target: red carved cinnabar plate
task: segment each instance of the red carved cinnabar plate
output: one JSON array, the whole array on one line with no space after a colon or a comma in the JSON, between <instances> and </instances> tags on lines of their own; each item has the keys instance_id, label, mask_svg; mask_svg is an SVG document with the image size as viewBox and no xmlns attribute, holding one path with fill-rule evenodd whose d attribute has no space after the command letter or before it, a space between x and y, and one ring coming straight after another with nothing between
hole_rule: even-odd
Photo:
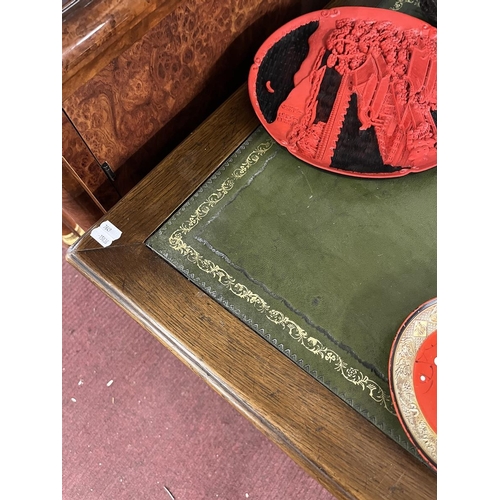
<instances>
[{"instance_id":1,"label":"red carved cinnabar plate","mask_svg":"<svg viewBox=\"0 0 500 500\"><path fill-rule=\"evenodd\" d=\"M260 121L273 138L298 158L322 169L357 177L397 177L434 168L437 163L437 29L414 17L391 10L365 7L340 7L307 14L287 23L267 39L256 54L248 78L250 99Z\"/></svg>"},{"instance_id":2,"label":"red carved cinnabar plate","mask_svg":"<svg viewBox=\"0 0 500 500\"><path fill-rule=\"evenodd\" d=\"M399 419L408 437L424 460L435 470L437 470L437 299L432 299L422 305L415 311L408 316L397 333L391 350L389 364L389 382L392 400Z\"/></svg>"}]
</instances>

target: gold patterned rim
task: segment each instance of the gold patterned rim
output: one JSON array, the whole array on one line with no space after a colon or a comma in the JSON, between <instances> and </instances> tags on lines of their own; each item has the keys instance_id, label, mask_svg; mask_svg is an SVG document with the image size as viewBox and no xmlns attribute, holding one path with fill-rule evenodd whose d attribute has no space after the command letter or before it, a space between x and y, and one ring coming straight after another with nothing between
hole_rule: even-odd
<instances>
[{"instance_id":1,"label":"gold patterned rim","mask_svg":"<svg viewBox=\"0 0 500 500\"><path fill-rule=\"evenodd\" d=\"M433 429L423 412L416 395L414 383L414 365L420 348L426 339L437 332L437 297L424 303L408 316L398 331L392 346L389 361L389 383L391 395L396 412L405 432L418 451L420 455L431 468L437 471L437 430Z\"/></svg>"}]
</instances>

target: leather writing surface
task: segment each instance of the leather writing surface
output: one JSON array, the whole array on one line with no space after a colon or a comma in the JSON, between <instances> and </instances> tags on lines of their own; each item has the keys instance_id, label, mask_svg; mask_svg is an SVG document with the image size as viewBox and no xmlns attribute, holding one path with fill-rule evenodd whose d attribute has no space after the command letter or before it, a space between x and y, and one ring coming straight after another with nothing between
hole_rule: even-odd
<instances>
[{"instance_id":1,"label":"leather writing surface","mask_svg":"<svg viewBox=\"0 0 500 500\"><path fill-rule=\"evenodd\" d=\"M292 156L259 127L195 194L147 240L146 244L248 325L405 448L415 454L398 421L390 398L387 367L392 342L401 323L414 308L436 294L436 169L395 179L370 179L352 178L315 168Z\"/></svg>"}]
</instances>

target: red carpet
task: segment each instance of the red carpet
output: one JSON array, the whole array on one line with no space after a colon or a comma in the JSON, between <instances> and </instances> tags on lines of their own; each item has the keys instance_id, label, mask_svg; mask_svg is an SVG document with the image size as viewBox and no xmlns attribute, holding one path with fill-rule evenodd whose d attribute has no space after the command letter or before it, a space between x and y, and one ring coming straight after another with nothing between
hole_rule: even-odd
<instances>
[{"instance_id":1,"label":"red carpet","mask_svg":"<svg viewBox=\"0 0 500 500\"><path fill-rule=\"evenodd\" d=\"M332 496L204 382L77 271L63 259L67 249L63 248L62 320L63 356L62 392L63 468L62 482L63 500L126 499L181 500L221 499L296 500L332 500Z\"/></svg>"}]
</instances>

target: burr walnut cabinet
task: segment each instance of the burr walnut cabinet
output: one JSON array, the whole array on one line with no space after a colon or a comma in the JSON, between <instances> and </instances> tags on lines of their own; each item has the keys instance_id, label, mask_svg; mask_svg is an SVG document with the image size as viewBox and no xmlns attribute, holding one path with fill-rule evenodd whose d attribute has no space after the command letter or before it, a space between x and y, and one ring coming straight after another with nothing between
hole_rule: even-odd
<instances>
[{"instance_id":1,"label":"burr walnut cabinet","mask_svg":"<svg viewBox=\"0 0 500 500\"><path fill-rule=\"evenodd\" d=\"M239 86L245 81L254 54L263 40L282 24L303 13L322 7L325 2L310 0L67 0L62 7L62 204L63 239L69 243L82 234L120 199Z\"/></svg>"}]
</instances>

